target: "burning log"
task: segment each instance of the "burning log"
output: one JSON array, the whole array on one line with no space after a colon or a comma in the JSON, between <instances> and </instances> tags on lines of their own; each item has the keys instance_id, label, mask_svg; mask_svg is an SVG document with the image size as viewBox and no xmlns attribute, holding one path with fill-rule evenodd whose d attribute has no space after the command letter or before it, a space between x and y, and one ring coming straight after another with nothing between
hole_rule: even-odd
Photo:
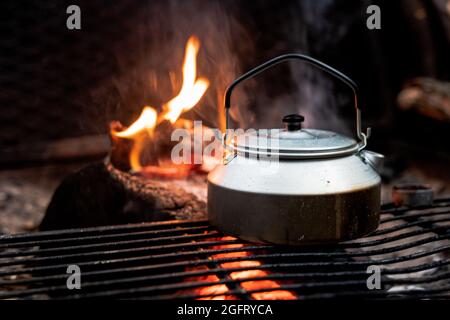
<instances>
[{"instance_id":1,"label":"burning log","mask_svg":"<svg viewBox=\"0 0 450 320\"><path fill-rule=\"evenodd\" d=\"M191 171L209 172L220 161L220 153L215 155L203 155L205 144L215 144L219 142L213 140L212 143L209 138L214 136L214 131L207 127L200 125L196 126L191 120L179 119L173 124L168 121L164 121L155 128L151 136L144 135L131 139L123 138L113 134L119 129L124 128L119 121L113 121L110 125L112 146L110 154L110 160L114 167L125 172L131 171L138 175L145 176L150 179L179 179L188 177ZM181 160L188 160L181 163L176 163L171 159L172 151L177 147L183 151L187 151L187 155L183 155ZM178 129L183 129L187 137L182 137L181 141L171 139L172 132Z\"/></svg>"},{"instance_id":2,"label":"burning log","mask_svg":"<svg viewBox=\"0 0 450 320\"><path fill-rule=\"evenodd\" d=\"M195 127L191 121L179 119L181 114L193 108L203 96L209 85L209 81L202 77L197 78L196 59L200 44L198 38L192 37L187 41L183 69L183 81L179 94L163 105L159 114L155 108L146 105L137 120L127 127L116 121L110 124L112 147L108 161L88 167L68 177L56 191L47 210L46 215L41 225L41 230L62 228L95 226L111 224L172 219L187 219L204 218L206 210L206 175L197 171L201 165L188 161L181 163L173 163L171 157L172 150L177 141L172 141L171 136L174 129L180 128L191 130ZM198 155L189 148L189 157Z\"/></svg>"},{"instance_id":3,"label":"burning log","mask_svg":"<svg viewBox=\"0 0 450 320\"><path fill-rule=\"evenodd\" d=\"M142 201L146 204L152 204L152 207L143 208L145 212L152 208L156 212L166 213L173 218L180 219L198 219L205 218L206 212L206 179L205 175L198 175L185 179L157 180L150 180L145 177L133 175L116 169L109 162L106 166L112 178L120 183L124 188L126 193Z\"/></svg>"},{"instance_id":4,"label":"burning log","mask_svg":"<svg viewBox=\"0 0 450 320\"><path fill-rule=\"evenodd\" d=\"M130 140L123 139L113 134L110 134L111 143L110 156L110 161L119 169L123 171L130 171L131 167L129 160L129 155L131 151L134 143ZM110 124L110 132L117 132L122 131L126 128L118 121L112 121Z\"/></svg>"},{"instance_id":5,"label":"burning log","mask_svg":"<svg viewBox=\"0 0 450 320\"><path fill-rule=\"evenodd\" d=\"M162 106L160 114L154 107L144 106L140 117L125 129L118 121L111 123L110 130L113 146L111 154L111 161L115 166L123 171L131 170L150 177L163 176L183 177L188 175L190 170L197 165L191 165L194 161L185 161L181 164L174 165L171 160L171 152L177 143L170 138L175 129L193 130L194 126L192 121L180 119L181 114L193 108L200 100L209 86L209 81L205 78L197 77L197 68L196 57L201 43L194 35L187 41L183 66L183 80L181 88L178 94ZM189 148L188 160L192 160L198 155ZM124 158L128 156L128 164ZM189 146L192 145L189 140Z\"/></svg>"},{"instance_id":6,"label":"burning log","mask_svg":"<svg viewBox=\"0 0 450 320\"><path fill-rule=\"evenodd\" d=\"M80 227L91 227L95 226L177 219L195 219L206 218L206 186L203 175L182 182L175 180L162 181L150 180L116 169L109 163L98 163L87 167L67 177L56 190L47 209L46 214L40 226L40 230L49 230ZM190 192L185 190L195 190Z\"/></svg>"}]
</instances>

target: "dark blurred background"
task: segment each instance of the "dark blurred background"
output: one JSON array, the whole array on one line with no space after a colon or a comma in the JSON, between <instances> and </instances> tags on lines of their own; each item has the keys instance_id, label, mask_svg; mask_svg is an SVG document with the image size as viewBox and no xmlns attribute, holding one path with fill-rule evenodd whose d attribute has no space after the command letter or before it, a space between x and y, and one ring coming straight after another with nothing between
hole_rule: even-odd
<instances>
[{"instance_id":1,"label":"dark blurred background","mask_svg":"<svg viewBox=\"0 0 450 320\"><path fill-rule=\"evenodd\" d=\"M241 73L279 54L290 52L306 53L342 71L357 82L361 91L363 124L374 129L368 147L387 155L387 165L383 175L387 187L398 180L415 180L433 185L438 194L448 193L450 146L447 140L450 135L450 0L397 0L393 1L345 0L270 0L249 1L227 0L181 0L73 1L49 0L45 1L2 1L1 8L3 13L0 41L0 179L0 212L9 213L0 218L0 226L7 232L34 226L41 216L33 214L44 210L50 194L64 175L107 154L109 148L108 123L116 118L127 125L138 116L144 104L158 105L174 96L179 79L184 45L190 34L196 34L202 43L198 60L199 74L210 79L211 87L197 109L186 116L203 119L212 126L221 126L220 99L226 85ZM233 114L236 126L270 127L281 126L280 117L290 112L305 113L308 126L328 128L352 135L354 118L349 89L318 71L296 63L278 67L241 88L233 99ZM366 7L376 3L381 9L381 30L368 30ZM74 3L81 8L81 30L68 30L66 8ZM174 73L178 77L174 85L170 77ZM11 216L21 220L11 224Z\"/></svg>"}]
</instances>

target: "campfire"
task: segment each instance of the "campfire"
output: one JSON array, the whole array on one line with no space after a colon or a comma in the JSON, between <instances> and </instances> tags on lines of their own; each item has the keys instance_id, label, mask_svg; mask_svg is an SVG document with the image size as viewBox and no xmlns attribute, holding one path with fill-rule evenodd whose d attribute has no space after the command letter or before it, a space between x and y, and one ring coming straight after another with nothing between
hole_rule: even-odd
<instances>
[{"instance_id":1,"label":"campfire","mask_svg":"<svg viewBox=\"0 0 450 320\"><path fill-rule=\"evenodd\" d=\"M176 129L194 130L194 125L192 121L181 118L183 113L195 107L199 102L208 88L210 82L205 78L197 78L197 56L200 46L200 42L195 36L191 36L186 45L183 66L183 79L182 86L177 96L166 103L160 108L149 106L144 107L138 119L126 128L118 121L111 123L111 135L114 143L113 162L120 160L124 169L129 168L131 172L149 179L184 179L193 171L209 171L212 161L201 153L202 159L201 164L206 163L200 166L196 164L190 165L173 163L170 158L170 142L170 132ZM269 272L255 268L263 264L257 260L251 259L252 253L245 251L245 244L228 244L212 247L213 250L242 248L242 251L212 255L210 259L223 259L241 257L248 257L249 260L219 263L218 267L225 269L243 268L243 271L235 271L230 273L230 279L237 280L268 277ZM246 290L271 289L267 292L259 292L250 294L252 298L258 300L287 300L296 299L296 295L292 292L285 290L273 290L281 286L277 281L269 280L248 280L240 285ZM200 296L206 296L213 293L218 295L212 299L231 300L238 299L238 297L228 294L228 288L224 283L198 288L186 293L193 293ZM187 279L191 281L198 281L215 282L220 280L215 274ZM195 271L208 269L204 266L189 268L185 271ZM237 240L236 238L226 236L216 240L223 241ZM195 150L192 157L198 157L198 150ZM123 161L124 156L127 161Z\"/></svg>"},{"instance_id":2,"label":"campfire","mask_svg":"<svg viewBox=\"0 0 450 320\"><path fill-rule=\"evenodd\" d=\"M171 139L172 132L177 129L192 131L195 126L193 121L181 118L182 114L194 108L200 101L209 87L209 80L203 77L197 77L197 57L200 46L200 40L196 37L191 35L186 44L182 72L182 83L181 88L176 96L159 107L145 106L137 120L125 128L119 121L113 121L110 125L110 132L113 142L112 163L123 170L130 170L134 173L150 178L169 178L174 179L187 177L192 170L207 170L208 166L204 167L200 166L203 161L194 161L198 154L197 150L192 153L192 161L186 161L182 163L174 163L171 158L171 151L174 145Z\"/></svg>"}]
</instances>

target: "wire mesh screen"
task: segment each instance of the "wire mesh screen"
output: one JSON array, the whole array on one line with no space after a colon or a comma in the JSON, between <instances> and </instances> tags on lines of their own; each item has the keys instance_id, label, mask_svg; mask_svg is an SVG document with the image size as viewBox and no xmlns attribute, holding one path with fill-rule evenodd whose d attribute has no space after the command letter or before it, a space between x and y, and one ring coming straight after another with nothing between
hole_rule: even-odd
<instances>
[{"instance_id":1,"label":"wire mesh screen","mask_svg":"<svg viewBox=\"0 0 450 320\"><path fill-rule=\"evenodd\" d=\"M381 225L378 231L364 238L331 246L298 248L251 244L223 234L213 228L205 221L178 221L36 233L0 237L0 298L43 298L76 299L101 297L161 299L176 298L205 299L305 299L349 297L386 298L450 298L450 258L450 199L436 200L433 206L415 209L397 208L387 205L383 207ZM81 290L67 290L67 267L74 264L81 269ZM368 288L368 278L378 267L381 276L378 288L375 280Z\"/></svg>"}]
</instances>

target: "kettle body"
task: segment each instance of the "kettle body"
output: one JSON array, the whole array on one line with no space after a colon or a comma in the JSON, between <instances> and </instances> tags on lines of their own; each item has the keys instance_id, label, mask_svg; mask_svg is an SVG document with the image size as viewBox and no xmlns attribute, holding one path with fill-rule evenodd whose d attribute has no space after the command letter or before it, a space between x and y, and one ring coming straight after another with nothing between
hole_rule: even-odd
<instances>
[{"instance_id":1,"label":"kettle body","mask_svg":"<svg viewBox=\"0 0 450 320\"><path fill-rule=\"evenodd\" d=\"M211 224L230 234L255 242L291 245L310 244L348 240L363 236L375 230L379 225L380 191L381 179L373 166L357 154L344 157L312 160L279 160L277 169L268 170L264 159L256 159L238 155L228 163L217 166L208 176L208 216Z\"/></svg>"}]
</instances>

